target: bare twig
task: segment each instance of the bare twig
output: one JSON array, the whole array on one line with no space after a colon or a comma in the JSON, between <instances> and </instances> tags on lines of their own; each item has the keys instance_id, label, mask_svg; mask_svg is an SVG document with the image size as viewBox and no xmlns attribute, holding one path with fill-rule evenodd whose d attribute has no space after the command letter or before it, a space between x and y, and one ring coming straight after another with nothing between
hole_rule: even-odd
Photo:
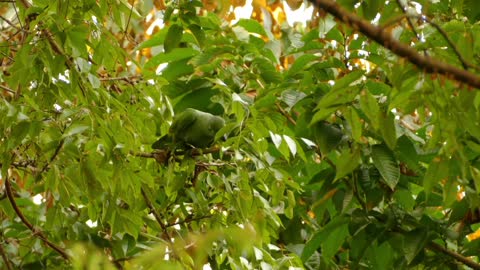
<instances>
[{"instance_id":1,"label":"bare twig","mask_svg":"<svg viewBox=\"0 0 480 270\"><path fill-rule=\"evenodd\" d=\"M149 208L150 211L153 215L155 219L162 229L164 233L168 238L169 243L171 240L171 238L169 234L168 233L167 227L163 222L159 214L149 198L148 197L147 193L145 192L144 188L141 188L141 192L146 204Z\"/></svg>"},{"instance_id":2,"label":"bare twig","mask_svg":"<svg viewBox=\"0 0 480 270\"><path fill-rule=\"evenodd\" d=\"M17 215L25 226L32 231L33 235L37 237L42 240L45 244L54 250L62 256L65 260L69 260L70 256L60 247L53 243L49 241L45 235L42 231L35 228L28 220L24 215L16 203L11 186L8 173L5 177L5 190L8 198L12 207Z\"/></svg>"},{"instance_id":3,"label":"bare twig","mask_svg":"<svg viewBox=\"0 0 480 270\"><path fill-rule=\"evenodd\" d=\"M0 243L0 253L5 265L7 270L11 270L13 269L9 259L8 258L2 245Z\"/></svg>"},{"instance_id":4,"label":"bare twig","mask_svg":"<svg viewBox=\"0 0 480 270\"><path fill-rule=\"evenodd\" d=\"M0 15L0 19L1 19L7 23L9 25L14 28L18 30L19 29L21 28L18 27L12 22L8 19Z\"/></svg>"},{"instance_id":5,"label":"bare twig","mask_svg":"<svg viewBox=\"0 0 480 270\"><path fill-rule=\"evenodd\" d=\"M406 16L407 21L412 31L415 35L418 40L422 39L416 30L410 17ZM407 7L403 6L403 3L402 5L401 0L396 0L398 6L401 8L405 15L407 15Z\"/></svg>"},{"instance_id":6,"label":"bare twig","mask_svg":"<svg viewBox=\"0 0 480 270\"><path fill-rule=\"evenodd\" d=\"M284 115L291 124L296 125L296 121L292 118L290 114L289 114L281 107L279 103L276 103L276 106L278 110L279 110L282 115Z\"/></svg>"},{"instance_id":7,"label":"bare twig","mask_svg":"<svg viewBox=\"0 0 480 270\"><path fill-rule=\"evenodd\" d=\"M5 86L0 84L0 89L2 89L13 94L17 93L13 90Z\"/></svg>"},{"instance_id":8,"label":"bare twig","mask_svg":"<svg viewBox=\"0 0 480 270\"><path fill-rule=\"evenodd\" d=\"M122 46L123 41L124 41L128 34L128 29L130 22L133 11L134 6L134 2L132 2L130 10L129 15L125 29L124 34L119 44Z\"/></svg>"},{"instance_id":9,"label":"bare twig","mask_svg":"<svg viewBox=\"0 0 480 270\"><path fill-rule=\"evenodd\" d=\"M473 269L480 269L480 264L475 262L468 258L462 255L452 251L445 248L440 245L433 242L430 242L427 247L429 249L433 251L437 251L449 256L462 263Z\"/></svg>"},{"instance_id":10,"label":"bare twig","mask_svg":"<svg viewBox=\"0 0 480 270\"><path fill-rule=\"evenodd\" d=\"M404 15L389 21L382 26L384 28L388 27L399 22L405 18L409 20L410 18L414 18L419 19L429 24L436 29L448 44L449 46L457 57L464 68L465 70L469 68L480 69L480 68L470 63L463 57L458 49L458 47L456 46L442 27L424 15L408 14L404 14Z\"/></svg>"},{"instance_id":11,"label":"bare twig","mask_svg":"<svg viewBox=\"0 0 480 270\"><path fill-rule=\"evenodd\" d=\"M438 73L466 84L474 88L480 89L480 77L475 74L429 57L420 55L416 50L409 46L401 43L392 37L389 31L384 28L373 25L367 21L352 13L347 11L332 0L310 0L319 8L323 9L334 16L339 20L350 25L354 28L357 29L366 36L388 49L399 56L405 58L419 68L429 73Z\"/></svg>"},{"instance_id":12,"label":"bare twig","mask_svg":"<svg viewBox=\"0 0 480 270\"><path fill-rule=\"evenodd\" d=\"M39 175L40 175L48 169L48 168L58 155L60 152L60 151L64 144L64 139L62 139L59 144L55 150L54 154L52 155L50 159L43 167L39 173Z\"/></svg>"},{"instance_id":13,"label":"bare twig","mask_svg":"<svg viewBox=\"0 0 480 270\"><path fill-rule=\"evenodd\" d=\"M468 62L461 54L457 47L450 38L443 28L442 28L437 24L427 17L425 16L419 16L421 19L427 22L435 28L441 35L449 45L449 46L453 51L461 63L465 70L469 67L473 67L478 69L478 67L476 67L469 63Z\"/></svg>"}]
</instances>

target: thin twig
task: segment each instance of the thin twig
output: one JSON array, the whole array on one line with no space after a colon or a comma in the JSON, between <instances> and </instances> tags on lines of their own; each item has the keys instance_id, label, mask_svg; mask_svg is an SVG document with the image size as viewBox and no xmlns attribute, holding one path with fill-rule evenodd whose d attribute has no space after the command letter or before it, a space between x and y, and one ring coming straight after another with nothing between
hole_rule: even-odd
<instances>
[{"instance_id":1,"label":"thin twig","mask_svg":"<svg viewBox=\"0 0 480 270\"><path fill-rule=\"evenodd\" d=\"M296 125L296 121L281 107L279 103L276 103L276 106L278 110L279 110L282 115L284 115L291 124Z\"/></svg>"},{"instance_id":2,"label":"thin twig","mask_svg":"<svg viewBox=\"0 0 480 270\"><path fill-rule=\"evenodd\" d=\"M449 46L453 51L461 63L465 70L467 70L469 66L470 67L474 67L474 68L478 69L478 67L476 67L468 62L462 55L458 49L458 48L453 42L443 28L442 28L436 23L432 21L432 20L425 16L420 16L420 18L428 23L434 27L441 35L449 45Z\"/></svg>"},{"instance_id":3,"label":"thin twig","mask_svg":"<svg viewBox=\"0 0 480 270\"><path fill-rule=\"evenodd\" d=\"M62 256L65 260L69 260L70 256L60 247L53 243L49 241L45 235L42 231L35 228L28 220L24 215L16 203L12 190L10 182L8 172L5 178L5 190L8 198L12 207L17 215L25 226L32 231L33 235L36 236L44 242L48 246L54 250Z\"/></svg>"},{"instance_id":4,"label":"thin twig","mask_svg":"<svg viewBox=\"0 0 480 270\"><path fill-rule=\"evenodd\" d=\"M44 165L39 174L40 175L48 169L48 168L58 155L60 152L60 151L64 144L64 139L62 139L59 144L56 148L54 153L51 157L49 161Z\"/></svg>"},{"instance_id":5,"label":"thin twig","mask_svg":"<svg viewBox=\"0 0 480 270\"><path fill-rule=\"evenodd\" d=\"M156 210L150 199L148 197L144 189L145 188L141 188L141 192L144 199L150 211L153 215L157 222L160 226L162 229L164 233L168 238L169 242L172 239L168 233L167 227L163 222L161 218L159 213Z\"/></svg>"},{"instance_id":6,"label":"thin twig","mask_svg":"<svg viewBox=\"0 0 480 270\"><path fill-rule=\"evenodd\" d=\"M10 263L10 261L7 256L7 255L3 247L4 246L0 244L0 253L5 265L7 270L11 270L13 269Z\"/></svg>"},{"instance_id":7,"label":"thin twig","mask_svg":"<svg viewBox=\"0 0 480 270\"><path fill-rule=\"evenodd\" d=\"M430 242L427 246L427 248L433 251L437 251L449 256L462 263L473 269L480 269L480 264L475 262L468 258L462 255L452 251L445 248L440 245L433 242Z\"/></svg>"},{"instance_id":8,"label":"thin twig","mask_svg":"<svg viewBox=\"0 0 480 270\"><path fill-rule=\"evenodd\" d=\"M437 60L430 57L419 54L416 50L409 46L401 43L393 37L387 29L373 25L367 21L341 7L334 0L309 0L313 2L316 7L321 8L331 14L339 20L350 25L372 40L375 41L399 56L405 58L414 65L428 73L438 73L466 84L474 88L480 89L480 77L475 74L446 63Z\"/></svg>"},{"instance_id":9,"label":"thin twig","mask_svg":"<svg viewBox=\"0 0 480 270\"><path fill-rule=\"evenodd\" d=\"M0 84L0 89L2 89L13 94L17 93L13 90L5 86Z\"/></svg>"},{"instance_id":10,"label":"thin twig","mask_svg":"<svg viewBox=\"0 0 480 270\"><path fill-rule=\"evenodd\" d=\"M18 27L12 22L8 19L0 15L0 19L1 19L14 28L18 30L19 29L21 28Z\"/></svg>"},{"instance_id":11,"label":"thin twig","mask_svg":"<svg viewBox=\"0 0 480 270\"><path fill-rule=\"evenodd\" d=\"M401 0L396 0L397 4L402 10L405 15L407 15L406 18L409 25L412 31L415 35L418 40L422 39L421 38L419 34L416 30L410 17L408 17L407 10L408 12L407 7L403 6L403 3L402 5Z\"/></svg>"},{"instance_id":12,"label":"thin twig","mask_svg":"<svg viewBox=\"0 0 480 270\"><path fill-rule=\"evenodd\" d=\"M450 38L443 28L439 25L426 16L425 15L409 14L404 14L404 15L389 21L382 26L384 28L388 27L399 22L404 19L410 20L410 18L414 18L419 19L427 23L436 29L448 44L455 54L465 70L469 68L473 68L479 70L480 68L467 61L461 54L458 48ZM416 38L420 39L419 37Z\"/></svg>"},{"instance_id":13,"label":"thin twig","mask_svg":"<svg viewBox=\"0 0 480 270\"><path fill-rule=\"evenodd\" d=\"M132 1L131 8L129 14L129 15L125 29L124 34L119 44L123 44L123 42L127 36L128 32L128 27L130 23L131 18L133 11L134 5Z\"/></svg>"}]
</instances>

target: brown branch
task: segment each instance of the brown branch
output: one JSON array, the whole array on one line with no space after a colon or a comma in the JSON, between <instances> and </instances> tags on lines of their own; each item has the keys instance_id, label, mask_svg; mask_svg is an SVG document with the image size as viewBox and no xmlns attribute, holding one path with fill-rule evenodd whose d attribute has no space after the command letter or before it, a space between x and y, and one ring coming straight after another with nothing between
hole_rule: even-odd
<instances>
[{"instance_id":1,"label":"brown branch","mask_svg":"<svg viewBox=\"0 0 480 270\"><path fill-rule=\"evenodd\" d=\"M427 247L429 249L433 251L437 251L449 256L462 263L473 269L480 269L480 264L475 262L468 258L462 255L452 251L445 248L440 245L433 242L430 242Z\"/></svg>"},{"instance_id":2,"label":"brown branch","mask_svg":"<svg viewBox=\"0 0 480 270\"><path fill-rule=\"evenodd\" d=\"M18 30L19 29L21 28L18 27L12 22L6 18L0 15L0 19L1 19L7 23L9 25L14 28Z\"/></svg>"},{"instance_id":3,"label":"brown branch","mask_svg":"<svg viewBox=\"0 0 480 270\"><path fill-rule=\"evenodd\" d=\"M167 227L163 222L161 218L159 213L156 210L153 204L149 198L148 197L144 189L145 188L141 188L141 192L144 199L150 211L153 215L155 219L162 229L164 233L168 238L169 243L170 242L172 238L171 238L169 234L168 235Z\"/></svg>"},{"instance_id":4,"label":"brown branch","mask_svg":"<svg viewBox=\"0 0 480 270\"><path fill-rule=\"evenodd\" d=\"M279 110L281 114L285 116L289 122L295 126L296 125L296 121L281 107L279 103L276 103L276 106L278 110Z\"/></svg>"},{"instance_id":5,"label":"brown branch","mask_svg":"<svg viewBox=\"0 0 480 270\"><path fill-rule=\"evenodd\" d=\"M50 159L43 167L39 173L38 177L39 176L48 169L48 168L58 155L60 152L60 151L64 144L64 139L62 139L59 144L55 150L54 154L52 155Z\"/></svg>"},{"instance_id":6,"label":"brown branch","mask_svg":"<svg viewBox=\"0 0 480 270\"><path fill-rule=\"evenodd\" d=\"M406 14L404 14L404 15L400 17L386 23L382 26L384 28L400 21L405 18L410 21L410 18L414 18L419 19L429 24L436 29L448 44L461 63L465 70L469 68L474 68L478 70L480 68L470 63L463 57L458 49L458 48L449 37L447 33L445 31L441 26L434 22L429 18L424 15ZM416 38L420 39L419 37ZM396 0L399 1L401 0Z\"/></svg>"},{"instance_id":7,"label":"brown branch","mask_svg":"<svg viewBox=\"0 0 480 270\"><path fill-rule=\"evenodd\" d=\"M434 59L428 56L421 56L416 50L411 47L401 43L392 37L389 32L384 28L373 25L367 21L352 13L347 11L332 0L310 0L316 7L321 8L331 14L339 20L349 25L358 30L366 36L388 49L399 56L405 58L419 68L428 73L438 73L454 79L475 88L480 89L480 77L472 73L440 61Z\"/></svg>"},{"instance_id":8,"label":"brown branch","mask_svg":"<svg viewBox=\"0 0 480 270\"><path fill-rule=\"evenodd\" d=\"M10 260L9 260L5 251L2 245L0 243L0 253L5 265L7 270L11 270L13 269L10 263Z\"/></svg>"},{"instance_id":9,"label":"brown branch","mask_svg":"<svg viewBox=\"0 0 480 270\"><path fill-rule=\"evenodd\" d=\"M0 84L0 89L2 89L13 94L17 93L13 90L5 86Z\"/></svg>"},{"instance_id":10,"label":"brown branch","mask_svg":"<svg viewBox=\"0 0 480 270\"><path fill-rule=\"evenodd\" d=\"M425 21L431 25L436 29L449 45L449 46L453 51L466 71L468 68L469 67L478 68L473 65L472 64L467 62L467 61L461 54L457 47L449 37L448 35L443 28L442 28L437 24L427 17L425 16L419 16L421 19Z\"/></svg>"},{"instance_id":11,"label":"brown branch","mask_svg":"<svg viewBox=\"0 0 480 270\"><path fill-rule=\"evenodd\" d=\"M45 235L42 231L35 228L28 220L24 215L16 203L11 186L8 173L5 177L5 190L10 203L15 212L25 226L32 231L33 235L36 236L44 242L48 246L54 250L62 256L65 260L69 260L70 256L60 247L53 243L49 241Z\"/></svg>"},{"instance_id":12,"label":"brown branch","mask_svg":"<svg viewBox=\"0 0 480 270\"><path fill-rule=\"evenodd\" d=\"M123 43L128 34L128 29L131 19L131 18L133 11L134 6L134 2L132 2L131 7L128 18L124 33L124 34L119 44L122 46Z\"/></svg>"},{"instance_id":13,"label":"brown branch","mask_svg":"<svg viewBox=\"0 0 480 270\"><path fill-rule=\"evenodd\" d=\"M409 16L405 16L410 27L412 31L415 35L418 40L420 40L420 36L416 30L410 17ZM407 15L407 7L403 6L403 3L402 5L401 0L396 0L397 4L402 10L405 15Z\"/></svg>"}]
</instances>

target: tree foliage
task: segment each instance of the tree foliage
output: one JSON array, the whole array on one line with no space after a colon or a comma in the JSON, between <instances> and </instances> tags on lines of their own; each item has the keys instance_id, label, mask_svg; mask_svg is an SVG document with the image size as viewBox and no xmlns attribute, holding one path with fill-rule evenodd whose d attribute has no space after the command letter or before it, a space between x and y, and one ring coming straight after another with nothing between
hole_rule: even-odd
<instances>
[{"instance_id":1,"label":"tree foliage","mask_svg":"<svg viewBox=\"0 0 480 270\"><path fill-rule=\"evenodd\" d=\"M309 3L301 1L148 1L104 0L71 1L22 0L0 2L0 54L2 58L0 117L0 159L3 194L0 201L0 269L202 269L207 264L213 269L424 269L480 269L480 160L480 86L480 14L475 0L428 1L320 0ZM168 134L173 116L191 108L221 116L227 124L216 133L216 145L205 149L151 149L157 139ZM287 24L285 10L312 7L313 14L307 24ZM234 10L247 5L254 9L249 18L235 18Z\"/></svg>"}]
</instances>

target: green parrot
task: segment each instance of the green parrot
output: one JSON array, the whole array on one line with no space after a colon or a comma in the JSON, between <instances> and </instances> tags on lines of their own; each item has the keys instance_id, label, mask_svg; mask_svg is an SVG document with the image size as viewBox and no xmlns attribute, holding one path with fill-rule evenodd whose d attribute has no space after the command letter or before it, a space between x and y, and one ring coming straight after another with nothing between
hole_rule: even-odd
<instances>
[{"instance_id":1,"label":"green parrot","mask_svg":"<svg viewBox=\"0 0 480 270\"><path fill-rule=\"evenodd\" d=\"M174 145L182 144L192 146L196 148L204 148L210 146L214 141L216 133L223 127L225 126L225 122L223 118L191 108L188 108L174 117L173 122L169 130L169 134L156 141L152 146L153 149L161 149L168 145L170 142Z\"/></svg>"}]
</instances>

